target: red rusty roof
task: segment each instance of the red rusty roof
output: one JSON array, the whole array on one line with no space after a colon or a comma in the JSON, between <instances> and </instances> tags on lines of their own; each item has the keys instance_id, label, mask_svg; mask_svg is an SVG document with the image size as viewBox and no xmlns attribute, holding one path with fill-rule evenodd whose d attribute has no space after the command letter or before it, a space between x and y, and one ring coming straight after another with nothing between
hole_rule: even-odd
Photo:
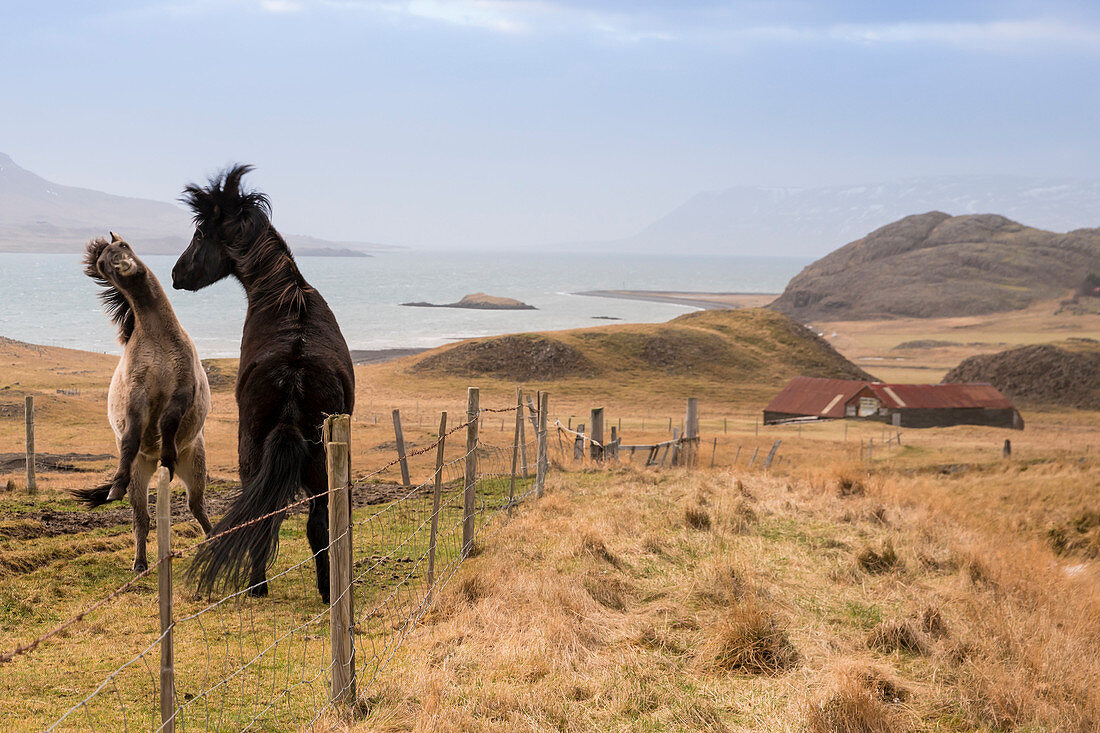
<instances>
[{"instance_id":1,"label":"red rusty roof","mask_svg":"<svg viewBox=\"0 0 1100 733\"><path fill-rule=\"evenodd\" d=\"M962 408L1010 409L1014 406L992 385L973 383L924 385L900 384L803 377L796 377L764 407L766 412L825 418L841 418L845 416L844 408L866 387L887 407L894 409Z\"/></svg>"},{"instance_id":2,"label":"red rusty roof","mask_svg":"<svg viewBox=\"0 0 1100 733\"><path fill-rule=\"evenodd\" d=\"M977 383L959 383L924 385L871 383L870 387L885 406L892 408L911 409L952 408L963 408L1010 409L1014 406L992 385Z\"/></svg>"},{"instance_id":3,"label":"red rusty roof","mask_svg":"<svg viewBox=\"0 0 1100 733\"><path fill-rule=\"evenodd\" d=\"M869 383L863 381L796 377L765 407L765 411L797 415L839 418L844 416L844 405Z\"/></svg>"}]
</instances>

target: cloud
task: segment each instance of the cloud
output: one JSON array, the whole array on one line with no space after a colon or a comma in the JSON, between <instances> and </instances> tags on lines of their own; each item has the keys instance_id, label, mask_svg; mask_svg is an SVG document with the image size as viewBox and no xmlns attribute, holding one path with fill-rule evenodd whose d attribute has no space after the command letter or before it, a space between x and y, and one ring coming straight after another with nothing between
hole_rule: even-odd
<instances>
[{"instance_id":1,"label":"cloud","mask_svg":"<svg viewBox=\"0 0 1100 733\"><path fill-rule=\"evenodd\" d=\"M620 42L671 41L766 44L838 43L863 45L940 44L983 50L1017 51L1024 48L1073 46L1100 50L1100 25L1088 22L1074 23L1055 18L995 19L976 21L941 20L877 22L840 21L826 17L810 21L788 20L798 14L799 3L780 2L770 11L761 3L730 4L713 0L686 0L682 3L606 0L252 0L269 13L286 13L301 10L311 5L415 19L506 34L563 33L589 33Z\"/></svg>"},{"instance_id":2,"label":"cloud","mask_svg":"<svg viewBox=\"0 0 1100 733\"><path fill-rule=\"evenodd\" d=\"M989 47L1017 47L1021 44L1042 45L1072 44L1094 46L1100 43L1100 28L1087 25L1073 25L1060 21L1044 19L1004 20L985 22L958 22L940 23L936 22L879 24L846 24L829 26L826 33L829 38L845 42L868 44L907 43L937 43L955 45Z\"/></svg>"},{"instance_id":3,"label":"cloud","mask_svg":"<svg viewBox=\"0 0 1100 733\"><path fill-rule=\"evenodd\" d=\"M288 13L297 12L303 10L303 4L294 0L260 0L259 5L262 10L272 13Z\"/></svg>"}]
</instances>

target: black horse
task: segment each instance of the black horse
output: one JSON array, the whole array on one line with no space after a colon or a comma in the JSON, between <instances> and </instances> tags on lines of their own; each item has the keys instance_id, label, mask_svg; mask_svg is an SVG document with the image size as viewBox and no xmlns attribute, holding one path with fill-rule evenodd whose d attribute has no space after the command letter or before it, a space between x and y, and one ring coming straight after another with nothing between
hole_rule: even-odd
<instances>
[{"instance_id":1,"label":"black horse","mask_svg":"<svg viewBox=\"0 0 1100 733\"><path fill-rule=\"evenodd\" d=\"M239 465L241 493L213 530L215 535L275 512L273 516L240 528L201 546L190 571L201 592L209 592L221 587L248 588L251 596L267 595L266 568L274 558L285 508L303 487L314 498L310 503L306 534L315 557L318 590L325 603L329 598L326 461L320 431L326 414L351 414L354 402L354 374L349 350L334 316L324 299L301 275L286 243L270 222L270 203L263 193L241 189L241 179L252 167L238 164L211 179L207 186L188 185L181 200L193 209L196 228L191 244L178 260L172 272L174 288L197 291L232 274L245 288L248 306L243 332L236 395L239 411Z\"/></svg>"}]
</instances>

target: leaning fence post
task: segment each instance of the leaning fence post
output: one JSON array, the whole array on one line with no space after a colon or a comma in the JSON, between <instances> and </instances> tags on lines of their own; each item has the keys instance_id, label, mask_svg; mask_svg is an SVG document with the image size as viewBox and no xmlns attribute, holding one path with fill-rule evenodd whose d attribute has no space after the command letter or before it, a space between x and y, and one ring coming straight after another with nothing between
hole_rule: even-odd
<instances>
[{"instance_id":1,"label":"leaning fence post","mask_svg":"<svg viewBox=\"0 0 1100 733\"><path fill-rule=\"evenodd\" d=\"M176 703L174 657L173 620L173 590L172 577L170 480L167 468L162 467L157 470L156 521L158 560L158 598L161 633L160 656L160 690L161 732L174 733Z\"/></svg>"},{"instance_id":2,"label":"leaning fence post","mask_svg":"<svg viewBox=\"0 0 1100 733\"><path fill-rule=\"evenodd\" d=\"M35 466L34 423L34 400L33 395L25 395L25 404L26 442L26 484L27 492L32 494L37 492Z\"/></svg>"},{"instance_id":3,"label":"leaning fence post","mask_svg":"<svg viewBox=\"0 0 1100 733\"><path fill-rule=\"evenodd\" d=\"M350 704L356 698L355 683L352 596L352 581L349 488L349 446L347 442L330 441L326 445L328 491L329 533L330 626L332 667L331 699L333 703ZM331 417L328 433L333 438L347 436L349 417L341 415Z\"/></svg>"},{"instance_id":4,"label":"leaning fence post","mask_svg":"<svg viewBox=\"0 0 1100 733\"><path fill-rule=\"evenodd\" d=\"M777 439L774 443L764 462L764 468L766 469L770 468L775 456L778 449L781 443L781 439Z\"/></svg>"},{"instance_id":5,"label":"leaning fence post","mask_svg":"<svg viewBox=\"0 0 1100 733\"><path fill-rule=\"evenodd\" d=\"M536 487L535 492L536 498L542 497L549 465L547 441L548 411L548 392L539 391L539 409L538 413L539 427L537 438L537 446Z\"/></svg>"},{"instance_id":6,"label":"leaning fence post","mask_svg":"<svg viewBox=\"0 0 1100 733\"><path fill-rule=\"evenodd\" d=\"M517 387L517 411L516 428L518 432L520 452L520 465L523 477L527 478L529 474L528 452L527 450L523 400L523 391L521 387Z\"/></svg>"},{"instance_id":7,"label":"leaning fence post","mask_svg":"<svg viewBox=\"0 0 1100 733\"><path fill-rule=\"evenodd\" d=\"M463 528L462 557L468 557L473 547L475 525L476 497L477 453L479 424L479 388L469 386L468 391L467 420L467 434L465 464Z\"/></svg>"},{"instance_id":8,"label":"leaning fence post","mask_svg":"<svg viewBox=\"0 0 1100 733\"><path fill-rule=\"evenodd\" d=\"M433 587L437 544L438 526L438 520L441 502L442 477L447 421L447 411L442 411L439 429L433 493L433 508L431 517L427 579L428 592L429 598Z\"/></svg>"},{"instance_id":9,"label":"leaning fence post","mask_svg":"<svg viewBox=\"0 0 1100 733\"><path fill-rule=\"evenodd\" d=\"M404 487L409 488L411 483L404 443L399 409L395 408L392 413L396 445Z\"/></svg>"},{"instance_id":10,"label":"leaning fence post","mask_svg":"<svg viewBox=\"0 0 1100 733\"><path fill-rule=\"evenodd\" d=\"M514 499L515 489L517 474L517 465L519 461L520 444L523 425L523 408L521 396L522 392L520 388L517 388L517 400L513 447L511 461L511 466L509 496L507 505L509 513L511 513Z\"/></svg>"}]
</instances>

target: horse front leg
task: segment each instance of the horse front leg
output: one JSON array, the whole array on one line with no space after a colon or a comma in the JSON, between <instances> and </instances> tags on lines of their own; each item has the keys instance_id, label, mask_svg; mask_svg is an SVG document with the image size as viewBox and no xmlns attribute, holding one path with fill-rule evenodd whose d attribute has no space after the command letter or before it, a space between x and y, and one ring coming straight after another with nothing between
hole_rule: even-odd
<instances>
[{"instance_id":1,"label":"horse front leg","mask_svg":"<svg viewBox=\"0 0 1100 733\"><path fill-rule=\"evenodd\" d=\"M179 476L186 486L189 506L191 512L202 528L206 536L210 536L213 527L204 508L204 494L207 476L206 471L204 437L200 434L193 443L180 454L179 461L177 465Z\"/></svg>"},{"instance_id":2,"label":"horse front leg","mask_svg":"<svg viewBox=\"0 0 1100 733\"><path fill-rule=\"evenodd\" d=\"M132 482L134 463L138 456L148 414L146 402L140 399L131 400L126 413L124 429L119 444L120 458L116 473L110 484L110 489L105 501L112 501L122 499ZM146 477L145 485L147 489L148 477Z\"/></svg>"},{"instance_id":3,"label":"horse front leg","mask_svg":"<svg viewBox=\"0 0 1100 733\"><path fill-rule=\"evenodd\" d=\"M133 568L135 572L143 572L148 569L147 554L147 539L150 527L150 517L148 509L148 485L157 465L157 460L138 453L133 463L133 467L129 489L130 502L133 510L133 529L135 540L135 558ZM168 497L161 497L158 493L157 501L168 500Z\"/></svg>"},{"instance_id":4,"label":"horse front leg","mask_svg":"<svg viewBox=\"0 0 1100 733\"><path fill-rule=\"evenodd\" d=\"M178 455L177 451L176 438L182 419L191 406L194 396L194 388L182 388L173 393L161 415L159 422L160 444L161 442L160 463L169 470L170 479L174 477Z\"/></svg>"}]
</instances>

